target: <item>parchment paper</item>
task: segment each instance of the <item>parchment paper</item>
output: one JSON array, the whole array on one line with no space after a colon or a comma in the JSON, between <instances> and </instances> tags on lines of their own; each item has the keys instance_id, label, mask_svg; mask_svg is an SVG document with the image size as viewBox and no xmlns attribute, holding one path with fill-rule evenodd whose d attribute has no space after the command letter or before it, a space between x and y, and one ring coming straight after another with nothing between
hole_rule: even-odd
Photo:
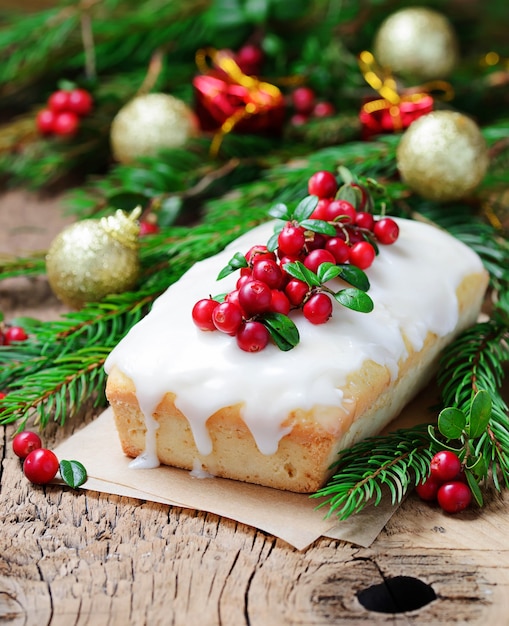
<instances>
[{"instance_id":1,"label":"parchment paper","mask_svg":"<svg viewBox=\"0 0 509 626\"><path fill-rule=\"evenodd\" d=\"M371 545L398 507L392 506L388 497L377 507L370 506L360 513L344 521L338 522L334 516L326 519L327 507L316 509L320 501L304 494L297 494L215 477L197 478L187 471L164 466L154 469L132 469L127 466L131 460L123 454L117 434L111 409L107 409L96 420L73 435L54 450L60 460L78 460L87 468L88 480L81 488L213 513L259 529L278 537L299 550L303 550L321 536L339 539L365 547ZM432 393L423 393L406 408L396 421L391 424L391 428L397 428L429 420L432 415L428 409L435 401Z\"/></svg>"}]
</instances>

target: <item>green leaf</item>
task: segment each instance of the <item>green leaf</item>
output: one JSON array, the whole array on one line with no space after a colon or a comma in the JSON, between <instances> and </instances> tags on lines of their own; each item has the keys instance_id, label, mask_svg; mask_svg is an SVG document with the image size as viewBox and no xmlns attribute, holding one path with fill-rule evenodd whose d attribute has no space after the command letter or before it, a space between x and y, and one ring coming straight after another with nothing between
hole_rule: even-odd
<instances>
[{"instance_id":1,"label":"green leaf","mask_svg":"<svg viewBox=\"0 0 509 626\"><path fill-rule=\"evenodd\" d=\"M350 203L354 206L356 206L357 200L357 195L354 188L350 184L346 184L341 186L336 196L339 200L340 199L344 200Z\"/></svg>"},{"instance_id":2,"label":"green leaf","mask_svg":"<svg viewBox=\"0 0 509 626\"><path fill-rule=\"evenodd\" d=\"M278 237L279 233L275 232L269 239L267 243L267 249L272 252L274 252L278 247Z\"/></svg>"},{"instance_id":3,"label":"green leaf","mask_svg":"<svg viewBox=\"0 0 509 626\"><path fill-rule=\"evenodd\" d=\"M336 228L331 224L327 222L322 220L312 219L305 219L300 222L300 226L310 231L327 235L332 236L336 236Z\"/></svg>"},{"instance_id":4,"label":"green leaf","mask_svg":"<svg viewBox=\"0 0 509 626\"><path fill-rule=\"evenodd\" d=\"M60 474L65 483L71 487L74 488L78 487L85 483L87 479L87 472L83 464L75 460L62 460L60 463Z\"/></svg>"},{"instance_id":5,"label":"green leaf","mask_svg":"<svg viewBox=\"0 0 509 626\"><path fill-rule=\"evenodd\" d=\"M347 308L359 312L368 313L372 311L374 307L372 299L362 290L354 288L346 288L334 294L334 296L338 302Z\"/></svg>"},{"instance_id":6,"label":"green leaf","mask_svg":"<svg viewBox=\"0 0 509 626\"><path fill-rule=\"evenodd\" d=\"M271 313L263 316L260 320L266 327L277 346L283 351L288 351L296 346L300 340L299 332L294 322L288 317L280 313Z\"/></svg>"},{"instance_id":7,"label":"green leaf","mask_svg":"<svg viewBox=\"0 0 509 626\"><path fill-rule=\"evenodd\" d=\"M369 280L367 276L364 271L357 267L349 264L339 265L341 271L338 276L343 280L351 285L356 288L366 292L369 290L370 286Z\"/></svg>"},{"instance_id":8,"label":"green leaf","mask_svg":"<svg viewBox=\"0 0 509 626\"><path fill-rule=\"evenodd\" d=\"M252 21L257 24L261 24L267 20L269 15L269 4L268 0L246 0L244 8L245 14L248 20Z\"/></svg>"},{"instance_id":9,"label":"green leaf","mask_svg":"<svg viewBox=\"0 0 509 626\"><path fill-rule=\"evenodd\" d=\"M350 184L355 181L355 179L352 173L349 169L342 165L341 164L338 168L338 173L341 178L345 184Z\"/></svg>"},{"instance_id":10,"label":"green leaf","mask_svg":"<svg viewBox=\"0 0 509 626\"><path fill-rule=\"evenodd\" d=\"M327 282L332 279L338 277L341 272L341 268L337 265L329 262L325 262L320 264L317 271L317 275L318 279L322 284Z\"/></svg>"},{"instance_id":11,"label":"green leaf","mask_svg":"<svg viewBox=\"0 0 509 626\"><path fill-rule=\"evenodd\" d=\"M237 270L243 268L248 267L248 263L245 257L242 253L238 252L237 251L227 264L220 272L217 278L219 280L227 276Z\"/></svg>"},{"instance_id":12,"label":"green leaf","mask_svg":"<svg viewBox=\"0 0 509 626\"><path fill-rule=\"evenodd\" d=\"M491 417L492 411L492 403L490 395L486 390L480 390L475 395L472 401L470 413L467 428L467 432L472 439L480 436L485 432Z\"/></svg>"},{"instance_id":13,"label":"green leaf","mask_svg":"<svg viewBox=\"0 0 509 626\"><path fill-rule=\"evenodd\" d=\"M438 427L442 435L449 439L458 439L462 436L466 423L466 417L463 411L454 407L447 407L440 412L438 418Z\"/></svg>"},{"instance_id":14,"label":"green leaf","mask_svg":"<svg viewBox=\"0 0 509 626\"><path fill-rule=\"evenodd\" d=\"M292 216L287 206L283 203L277 203L271 207L268 212L269 215L275 218L286 220L291 220Z\"/></svg>"},{"instance_id":15,"label":"green leaf","mask_svg":"<svg viewBox=\"0 0 509 626\"><path fill-rule=\"evenodd\" d=\"M316 287L321 284L316 274L303 265L300 261L294 261L296 262L291 262L284 265L284 271L293 277L306 283L312 287Z\"/></svg>"},{"instance_id":16,"label":"green leaf","mask_svg":"<svg viewBox=\"0 0 509 626\"><path fill-rule=\"evenodd\" d=\"M469 486L473 496L479 506L482 507L483 505L483 496L476 478L472 473L472 472L466 469L465 474Z\"/></svg>"},{"instance_id":17,"label":"green leaf","mask_svg":"<svg viewBox=\"0 0 509 626\"><path fill-rule=\"evenodd\" d=\"M303 220L307 220L313 212L316 207L318 203L318 196L307 196L299 202L295 209L293 213L293 219L297 220L300 224Z\"/></svg>"}]
</instances>

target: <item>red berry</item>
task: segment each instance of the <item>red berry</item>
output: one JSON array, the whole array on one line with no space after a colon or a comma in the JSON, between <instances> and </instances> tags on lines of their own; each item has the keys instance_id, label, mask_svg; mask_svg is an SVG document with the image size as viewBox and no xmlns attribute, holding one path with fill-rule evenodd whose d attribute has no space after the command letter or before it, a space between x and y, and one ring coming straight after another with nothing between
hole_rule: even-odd
<instances>
[{"instance_id":1,"label":"red berry","mask_svg":"<svg viewBox=\"0 0 509 626\"><path fill-rule=\"evenodd\" d=\"M74 112L64 111L56 115L53 127L54 127L54 134L67 137L72 136L77 132L80 123L79 118Z\"/></svg>"},{"instance_id":2,"label":"red berry","mask_svg":"<svg viewBox=\"0 0 509 626\"><path fill-rule=\"evenodd\" d=\"M10 326L5 330L4 335L4 344L9 345L14 342L21 341L25 341L28 337L24 329L18 326Z\"/></svg>"},{"instance_id":3,"label":"red berry","mask_svg":"<svg viewBox=\"0 0 509 626\"><path fill-rule=\"evenodd\" d=\"M264 55L263 51L260 47L253 44L246 44L239 49L235 55L235 60L237 64L244 73L250 75L260 75L264 59Z\"/></svg>"},{"instance_id":4,"label":"red berry","mask_svg":"<svg viewBox=\"0 0 509 626\"><path fill-rule=\"evenodd\" d=\"M270 311L280 313L287 316L290 310L291 306L290 302L287 296L284 292L279 290L273 289L272 292Z\"/></svg>"},{"instance_id":5,"label":"red berry","mask_svg":"<svg viewBox=\"0 0 509 626\"><path fill-rule=\"evenodd\" d=\"M332 314L333 306L330 297L324 293L315 293L303 304L303 313L308 321L316 325L326 323Z\"/></svg>"},{"instance_id":6,"label":"red berry","mask_svg":"<svg viewBox=\"0 0 509 626\"><path fill-rule=\"evenodd\" d=\"M15 435L12 442L12 447L15 454L21 459L25 459L28 455L31 452L42 447L42 443L40 437L36 433L29 431L23 431Z\"/></svg>"},{"instance_id":7,"label":"red berry","mask_svg":"<svg viewBox=\"0 0 509 626\"><path fill-rule=\"evenodd\" d=\"M268 250L267 246L263 245L256 245L251 247L245 255L246 261L251 265L257 261L263 259L269 259L276 260L276 256L275 253ZM246 269L248 268L242 268L241 271Z\"/></svg>"},{"instance_id":8,"label":"red berry","mask_svg":"<svg viewBox=\"0 0 509 626\"><path fill-rule=\"evenodd\" d=\"M396 222L391 218L382 218L374 224L373 231L378 241L383 244L389 245L393 243L398 239L399 233L399 228Z\"/></svg>"},{"instance_id":9,"label":"red berry","mask_svg":"<svg viewBox=\"0 0 509 626\"><path fill-rule=\"evenodd\" d=\"M202 330L207 331L212 331L217 329L213 321L213 312L219 303L215 300L208 298L199 300L193 307L192 312L192 319L196 326Z\"/></svg>"},{"instance_id":10,"label":"red berry","mask_svg":"<svg viewBox=\"0 0 509 626\"><path fill-rule=\"evenodd\" d=\"M154 234L158 233L160 230L159 226L154 222L142 220L139 224L139 236L142 237L147 235Z\"/></svg>"},{"instance_id":11,"label":"red berry","mask_svg":"<svg viewBox=\"0 0 509 626\"><path fill-rule=\"evenodd\" d=\"M253 279L264 282L272 289L276 289L280 287L282 282L283 276L282 270L275 261L268 259L262 259L254 263L252 273Z\"/></svg>"},{"instance_id":12,"label":"red berry","mask_svg":"<svg viewBox=\"0 0 509 626\"><path fill-rule=\"evenodd\" d=\"M356 218L356 211L353 205L348 201L340 199L340 200L332 200L325 210L326 221L333 221L335 220L345 224L354 223Z\"/></svg>"},{"instance_id":13,"label":"red berry","mask_svg":"<svg viewBox=\"0 0 509 626\"><path fill-rule=\"evenodd\" d=\"M416 491L419 496L422 500L429 501L435 501L437 497L438 490L442 483L430 475L425 481L420 483L416 485Z\"/></svg>"},{"instance_id":14,"label":"red berry","mask_svg":"<svg viewBox=\"0 0 509 626\"><path fill-rule=\"evenodd\" d=\"M239 290L239 302L242 308L247 314L249 316L267 312L270 308L272 297L271 288L265 283L259 280L252 280L242 286Z\"/></svg>"},{"instance_id":15,"label":"red berry","mask_svg":"<svg viewBox=\"0 0 509 626\"><path fill-rule=\"evenodd\" d=\"M365 241L360 241L353 245L350 250L349 260L352 265L354 265L363 270L369 268L372 264L375 258L376 254L375 250L369 242Z\"/></svg>"},{"instance_id":16,"label":"red berry","mask_svg":"<svg viewBox=\"0 0 509 626\"><path fill-rule=\"evenodd\" d=\"M59 113L61 112L68 111L69 99L70 91L66 90L58 90L51 94L48 100L48 108L55 113Z\"/></svg>"},{"instance_id":17,"label":"red berry","mask_svg":"<svg viewBox=\"0 0 509 626\"><path fill-rule=\"evenodd\" d=\"M59 468L59 462L55 454L49 450L44 448L40 448L30 452L23 462L23 470L26 477L34 484L45 484L51 481L55 476Z\"/></svg>"},{"instance_id":18,"label":"red berry","mask_svg":"<svg viewBox=\"0 0 509 626\"><path fill-rule=\"evenodd\" d=\"M295 89L292 93L291 98L293 106L296 112L301 114L308 115L312 112L315 104L315 93L311 88L304 86Z\"/></svg>"},{"instance_id":19,"label":"red berry","mask_svg":"<svg viewBox=\"0 0 509 626\"><path fill-rule=\"evenodd\" d=\"M74 113L80 116L86 116L92 111L93 105L93 99L89 92L81 88L75 88L69 92L66 110Z\"/></svg>"},{"instance_id":20,"label":"red berry","mask_svg":"<svg viewBox=\"0 0 509 626\"><path fill-rule=\"evenodd\" d=\"M361 228L371 231L373 229L375 222L374 218L372 214L367 212L359 211L355 218L355 224Z\"/></svg>"},{"instance_id":21,"label":"red berry","mask_svg":"<svg viewBox=\"0 0 509 626\"><path fill-rule=\"evenodd\" d=\"M301 251L305 243L305 237L304 230L300 227L288 222L283 228L278 235L278 246L281 253L290 256L297 256Z\"/></svg>"},{"instance_id":22,"label":"red berry","mask_svg":"<svg viewBox=\"0 0 509 626\"><path fill-rule=\"evenodd\" d=\"M468 485L460 481L455 481L442 484L439 489L437 495L438 504L443 510L449 513L454 513L459 512L467 508L470 504L472 500L472 494Z\"/></svg>"},{"instance_id":23,"label":"red berry","mask_svg":"<svg viewBox=\"0 0 509 626\"><path fill-rule=\"evenodd\" d=\"M270 338L269 330L260 322L256 321L247 321L239 329L236 336L238 346L243 350L249 352L258 352L264 349L268 343Z\"/></svg>"},{"instance_id":24,"label":"red berry","mask_svg":"<svg viewBox=\"0 0 509 626\"><path fill-rule=\"evenodd\" d=\"M446 482L454 479L461 472L461 461L455 453L449 450L441 450L432 457L430 464L431 475L437 480L441 482Z\"/></svg>"},{"instance_id":25,"label":"red berry","mask_svg":"<svg viewBox=\"0 0 509 626\"><path fill-rule=\"evenodd\" d=\"M295 113L297 114L292 115L290 119L290 121L291 125L299 127L305 125L308 121L309 119L307 115L299 113Z\"/></svg>"},{"instance_id":26,"label":"red berry","mask_svg":"<svg viewBox=\"0 0 509 626\"><path fill-rule=\"evenodd\" d=\"M338 189L338 184L336 178L331 172L322 170L313 174L308 181L308 191L310 195L315 195L321 198L330 198L334 197Z\"/></svg>"},{"instance_id":27,"label":"red berry","mask_svg":"<svg viewBox=\"0 0 509 626\"><path fill-rule=\"evenodd\" d=\"M2 392L0 392L0 401L4 399L6 396L6 394Z\"/></svg>"},{"instance_id":28,"label":"red berry","mask_svg":"<svg viewBox=\"0 0 509 626\"><path fill-rule=\"evenodd\" d=\"M314 117L321 118L333 116L335 113L335 108L332 103L326 101L322 101L317 103L314 107L312 113Z\"/></svg>"},{"instance_id":29,"label":"red berry","mask_svg":"<svg viewBox=\"0 0 509 626\"><path fill-rule=\"evenodd\" d=\"M287 284L285 288L285 292L292 306L297 307L301 305L309 291L309 287L306 283L295 278L292 278Z\"/></svg>"},{"instance_id":30,"label":"red berry","mask_svg":"<svg viewBox=\"0 0 509 626\"><path fill-rule=\"evenodd\" d=\"M331 198L320 198L313 212L310 217L312 219L325 220L326 222L327 218L326 211L328 206L331 202Z\"/></svg>"},{"instance_id":31,"label":"red berry","mask_svg":"<svg viewBox=\"0 0 509 626\"><path fill-rule=\"evenodd\" d=\"M46 135L54 132L54 123L56 115L55 112L49 109L44 109L39 111L36 117L36 125L39 132Z\"/></svg>"},{"instance_id":32,"label":"red berry","mask_svg":"<svg viewBox=\"0 0 509 626\"><path fill-rule=\"evenodd\" d=\"M350 248L342 238L338 237L331 237L327 242L325 248L334 256L336 264L342 264L347 262L349 258L350 252Z\"/></svg>"},{"instance_id":33,"label":"red berry","mask_svg":"<svg viewBox=\"0 0 509 626\"><path fill-rule=\"evenodd\" d=\"M226 301L217 305L212 314L212 319L215 326L218 330L231 335L235 334L242 324L242 311L235 303Z\"/></svg>"},{"instance_id":34,"label":"red berry","mask_svg":"<svg viewBox=\"0 0 509 626\"><path fill-rule=\"evenodd\" d=\"M325 262L336 264L335 258L331 252L323 248L319 248L311 251L304 260L304 265L310 270L316 273L320 265Z\"/></svg>"},{"instance_id":35,"label":"red berry","mask_svg":"<svg viewBox=\"0 0 509 626\"><path fill-rule=\"evenodd\" d=\"M253 280L253 276L252 275L251 270L249 270L249 273L241 274L236 283L236 288L239 289L245 284L252 281Z\"/></svg>"}]
</instances>

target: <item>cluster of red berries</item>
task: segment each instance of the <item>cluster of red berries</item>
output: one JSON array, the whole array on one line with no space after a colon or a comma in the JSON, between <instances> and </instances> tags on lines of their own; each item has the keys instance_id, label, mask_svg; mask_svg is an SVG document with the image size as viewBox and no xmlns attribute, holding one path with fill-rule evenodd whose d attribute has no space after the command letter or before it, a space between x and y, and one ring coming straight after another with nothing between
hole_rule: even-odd
<instances>
[{"instance_id":1,"label":"cluster of red berries","mask_svg":"<svg viewBox=\"0 0 509 626\"><path fill-rule=\"evenodd\" d=\"M416 491L420 498L429 502L437 502L442 509L449 513L456 513L465 509L469 506L472 500L472 493L466 479L460 459L452 450L441 450L434 455L430 463L430 474L427 479L416 486Z\"/></svg>"},{"instance_id":2,"label":"cluster of red berries","mask_svg":"<svg viewBox=\"0 0 509 626\"><path fill-rule=\"evenodd\" d=\"M28 337L25 331L22 327L14 325L4 327L1 323L0 325L0 345L10 345L14 342L19 341L25 341Z\"/></svg>"},{"instance_id":3,"label":"cluster of red berries","mask_svg":"<svg viewBox=\"0 0 509 626\"><path fill-rule=\"evenodd\" d=\"M336 113L335 107L331 102L324 100L318 100L313 89L306 86L302 86L297 88L290 94L291 102L294 112L291 118L291 123L295 126L300 126L308 122L309 118L319 118L330 117Z\"/></svg>"},{"instance_id":4,"label":"cluster of red berries","mask_svg":"<svg viewBox=\"0 0 509 626\"><path fill-rule=\"evenodd\" d=\"M59 462L57 456L50 450L42 447L42 443L40 438L36 433L29 431L22 431L14 436L12 443L13 452L23 461L23 471L28 480L35 484L46 484L54 479L59 469Z\"/></svg>"},{"instance_id":5,"label":"cluster of red berries","mask_svg":"<svg viewBox=\"0 0 509 626\"><path fill-rule=\"evenodd\" d=\"M387 217L376 220L371 213L359 211L348 201L335 198L339 188L337 178L329 171L319 171L312 175L308 182L309 195L317 197L317 203L304 226L296 220L287 221L277 235L277 247L273 251L265 245L255 245L244 255L236 288L221 301L211 298L200 299L193 307L192 318L197 327L205 331L219 330L236 338L238 346L244 351L255 352L262 350L270 341L270 332L263 317L274 313L286 316L294 309L301 309L305 319L314 324L323 324L331 317L333 309L331 291L323 286L312 285L291 275L289 263L299 262L310 272L317 274L324 263L333 266L348 264L354 265L363 270L371 265L376 255L376 243L391 244L398 240L399 228L395 221ZM312 230L310 224L325 224L334 234L324 234Z\"/></svg>"},{"instance_id":6,"label":"cluster of red berries","mask_svg":"<svg viewBox=\"0 0 509 626\"><path fill-rule=\"evenodd\" d=\"M86 89L76 87L71 89L60 89L52 93L49 98L47 103L47 107L43 109L37 114L36 121L37 128L40 133L44 135L55 135L65 137L69 137L75 135L79 128L81 118L89 115L93 107L93 99L90 93Z\"/></svg>"}]
</instances>

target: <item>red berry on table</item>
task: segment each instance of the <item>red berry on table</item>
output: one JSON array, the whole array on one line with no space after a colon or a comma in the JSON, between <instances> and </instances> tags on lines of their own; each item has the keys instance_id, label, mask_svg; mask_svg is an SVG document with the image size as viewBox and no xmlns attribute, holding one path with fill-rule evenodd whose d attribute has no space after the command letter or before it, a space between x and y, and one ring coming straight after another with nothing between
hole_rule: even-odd
<instances>
[{"instance_id":1,"label":"red berry on table","mask_svg":"<svg viewBox=\"0 0 509 626\"><path fill-rule=\"evenodd\" d=\"M291 306L290 302L286 294L282 290L273 289L271 299L270 311L283 314L287 316L290 310Z\"/></svg>"},{"instance_id":2,"label":"red berry on table","mask_svg":"<svg viewBox=\"0 0 509 626\"><path fill-rule=\"evenodd\" d=\"M236 335L237 345L243 350L247 352L258 352L264 349L268 343L270 338L269 330L259 321L246 321L239 329Z\"/></svg>"},{"instance_id":3,"label":"red berry on table","mask_svg":"<svg viewBox=\"0 0 509 626\"><path fill-rule=\"evenodd\" d=\"M278 238L278 246L279 250L283 255L292 256L298 255L303 249L305 242L305 235L304 230L300 227L288 222L279 233Z\"/></svg>"},{"instance_id":4,"label":"red berry on table","mask_svg":"<svg viewBox=\"0 0 509 626\"><path fill-rule=\"evenodd\" d=\"M331 252L327 250L322 248L317 249L313 250L308 254L304 260L305 267L312 271L316 273L318 269L321 264L327 262L336 265L336 260L334 256Z\"/></svg>"},{"instance_id":5,"label":"red berry on table","mask_svg":"<svg viewBox=\"0 0 509 626\"><path fill-rule=\"evenodd\" d=\"M283 275L281 268L274 260L268 259L262 259L255 262L253 266L252 275L253 279L264 282L272 289L276 289L281 286Z\"/></svg>"},{"instance_id":6,"label":"red berry on table","mask_svg":"<svg viewBox=\"0 0 509 626\"><path fill-rule=\"evenodd\" d=\"M457 513L467 508L470 504L472 500L472 494L468 485L461 481L453 481L451 482L447 482L441 485L437 494L437 500L440 507L445 511L449 513Z\"/></svg>"},{"instance_id":7,"label":"red berry on table","mask_svg":"<svg viewBox=\"0 0 509 626\"><path fill-rule=\"evenodd\" d=\"M335 109L331 102L324 101L316 103L313 109L312 113L314 117L321 118L330 117L335 114Z\"/></svg>"},{"instance_id":8,"label":"red berry on table","mask_svg":"<svg viewBox=\"0 0 509 626\"><path fill-rule=\"evenodd\" d=\"M318 202L313 212L310 217L313 219L323 220L327 221L326 210L328 206L331 202L331 198L321 198Z\"/></svg>"},{"instance_id":9,"label":"red berry on table","mask_svg":"<svg viewBox=\"0 0 509 626\"><path fill-rule=\"evenodd\" d=\"M81 117L91 113L93 106L93 98L89 92L82 88L75 88L69 92L66 110L74 113Z\"/></svg>"},{"instance_id":10,"label":"red berry on table","mask_svg":"<svg viewBox=\"0 0 509 626\"><path fill-rule=\"evenodd\" d=\"M297 307L301 305L309 291L309 286L304 282L296 278L292 278L287 284L285 288L285 292L292 306Z\"/></svg>"},{"instance_id":11,"label":"red berry on table","mask_svg":"<svg viewBox=\"0 0 509 626\"><path fill-rule=\"evenodd\" d=\"M374 223L373 231L378 241L383 244L389 245L393 243L398 239L399 233L399 228L396 222L391 218L383 218Z\"/></svg>"},{"instance_id":12,"label":"red berry on table","mask_svg":"<svg viewBox=\"0 0 509 626\"><path fill-rule=\"evenodd\" d=\"M369 268L372 264L376 256L375 250L369 242L365 241L361 241L354 244L350 249L349 260L352 265L354 265L363 270Z\"/></svg>"},{"instance_id":13,"label":"red berry on table","mask_svg":"<svg viewBox=\"0 0 509 626\"><path fill-rule=\"evenodd\" d=\"M350 248L342 238L338 237L331 237L326 243L325 248L334 256L336 264L341 264L345 263L349 260L350 252Z\"/></svg>"},{"instance_id":14,"label":"red berry on table","mask_svg":"<svg viewBox=\"0 0 509 626\"><path fill-rule=\"evenodd\" d=\"M373 229L375 222L374 218L372 214L367 212L359 211L356 215L355 220L355 224L361 228L371 231Z\"/></svg>"},{"instance_id":15,"label":"red berry on table","mask_svg":"<svg viewBox=\"0 0 509 626\"><path fill-rule=\"evenodd\" d=\"M333 309L332 301L328 295L324 293L315 293L303 304L303 314L309 322L316 325L326 323L331 316Z\"/></svg>"},{"instance_id":16,"label":"red berry on table","mask_svg":"<svg viewBox=\"0 0 509 626\"><path fill-rule=\"evenodd\" d=\"M226 301L217 305L212 314L212 319L215 326L218 330L227 334L234 335L240 327L242 323L242 311L235 303Z\"/></svg>"},{"instance_id":17,"label":"red berry on table","mask_svg":"<svg viewBox=\"0 0 509 626\"><path fill-rule=\"evenodd\" d=\"M416 485L416 491L420 498L425 501L435 501L437 498L437 494L440 487L442 483L431 476L428 476L426 480Z\"/></svg>"},{"instance_id":18,"label":"red berry on table","mask_svg":"<svg viewBox=\"0 0 509 626\"><path fill-rule=\"evenodd\" d=\"M340 199L331 201L324 211L326 221L333 221L335 220L342 223L354 223L356 219L356 211L354 206L350 202Z\"/></svg>"},{"instance_id":19,"label":"red berry on table","mask_svg":"<svg viewBox=\"0 0 509 626\"><path fill-rule=\"evenodd\" d=\"M49 109L44 109L39 111L36 117L36 125L37 129L40 133L46 135L54 133L54 123L56 116L55 112Z\"/></svg>"},{"instance_id":20,"label":"red berry on table","mask_svg":"<svg viewBox=\"0 0 509 626\"><path fill-rule=\"evenodd\" d=\"M216 326L214 324L212 316L215 309L219 303L211 298L205 298L200 300L193 306L192 313L192 319L196 326L202 330L212 331L216 330Z\"/></svg>"},{"instance_id":21,"label":"red berry on table","mask_svg":"<svg viewBox=\"0 0 509 626\"><path fill-rule=\"evenodd\" d=\"M315 195L319 198L330 198L334 197L338 189L338 183L334 175L330 171L322 170L314 173L308 180L308 193L311 195Z\"/></svg>"},{"instance_id":22,"label":"red berry on table","mask_svg":"<svg viewBox=\"0 0 509 626\"><path fill-rule=\"evenodd\" d=\"M252 44L246 44L239 49L235 55L235 61L239 67L245 74L252 75L259 75L261 72L264 60L264 52L259 46Z\"/></svg>"},{"instance_id":23,"label":"red berry on table","mask_svg":"<svg viewBox=\"0 0 509 626\"><path fill-rule=\"evenodd\" d=\"M253 264L257 261L263 259L269 259L276 260L276 256L274 252L268 250L267 246L263 245L253 245L248 251L245 255L245 259L249 264ZM241 269L246 269L245 267Z\"/></svg>"},{"instance_id":24,"label":"red berry on table","mask_svg":"<svg viewBox=\"0 0 509 626\"><path fill-rule=\"evenodd\" d=\"M12 443L12 447L14 452L19 458L24 459L34 450L42 448L42 443L40 437L36 433L29 431L22 431L14 436Z\"/></svg>"},{"instance_id":25,"label":"red berry on table","mask_svg":"<svg viewBox=\"0 0 509 626\"><path fill-rule=\"evenodd\" d=\"M446 482L454 479L461 472L461 462L457 455L452 450L441 450L434 455L431 460L430 465L431 476L442 482Z\"/></svg>"},{"instance_id":26,"label":"red berry on table","mask_svg":"<svg viewBox=\"0 0 509 626\"><path fill-rule=\"evenodd\" d=\"M47 103L49 109L56 113L64 112L69 110L69 101L70 91L61 89L54 92L50 95Z\"/></svg>"},{"instance_id":27,"label":"red berry on table","mask_svg":"<svg viewBox=\"0 0 509 626\"><path fill-rule=\"evenodd\" d=\"M80 122L78 117L75 113L68 111L64 111L56 115L54 123L54 133L57 135L67 137L73 136L78 131Z\"/></svg>"},{"instance_id":28,"label":"red berry on table","mask_svg":"<svg viewBox=\"0 0 509 626\"><path fill-rule=\"evenodd\" d=\"M272 294L271 288L265 283L259 280L252 280L242 286L239 290L239 303L248 316L251 316L269 311L271 306Z\"/></svg>"},{"instance_id":29,"label":"red berry on table","mask_svg":"<svg viewBox=\"0 0 509 626\"><path fill-rule=\"evenodd\" d=\"M35 484L45 484L51 481L57 474L59 467L59 461L55 454L49 450L44 448L40 448L30 452L23 462L23 470L25 475L29 481Z\"/></svg>"},{"instance_id":30,"label":"red berry on table","mask_svg":"<svg viewBox=\"0 0 509 626\"><path fill-rule=\"evenodd\" d=\"M4 332L4 345L10 345L14 342L19 341L25 341L28 337L28 336L23 328L18 326L9 326Z\"/></svg>"},{"instance_id":31,"label":"red berry on table","mask_svg":"<svg viewBox=\"0 0 509 626\"><path fill-rule=\"evenodd\" d=\"M316 96L314 91L309 87L303 86L295 89L291 95L292 104L296 112L306 116L311 113L315 105Z\"/></svg>"}]
</instances>

